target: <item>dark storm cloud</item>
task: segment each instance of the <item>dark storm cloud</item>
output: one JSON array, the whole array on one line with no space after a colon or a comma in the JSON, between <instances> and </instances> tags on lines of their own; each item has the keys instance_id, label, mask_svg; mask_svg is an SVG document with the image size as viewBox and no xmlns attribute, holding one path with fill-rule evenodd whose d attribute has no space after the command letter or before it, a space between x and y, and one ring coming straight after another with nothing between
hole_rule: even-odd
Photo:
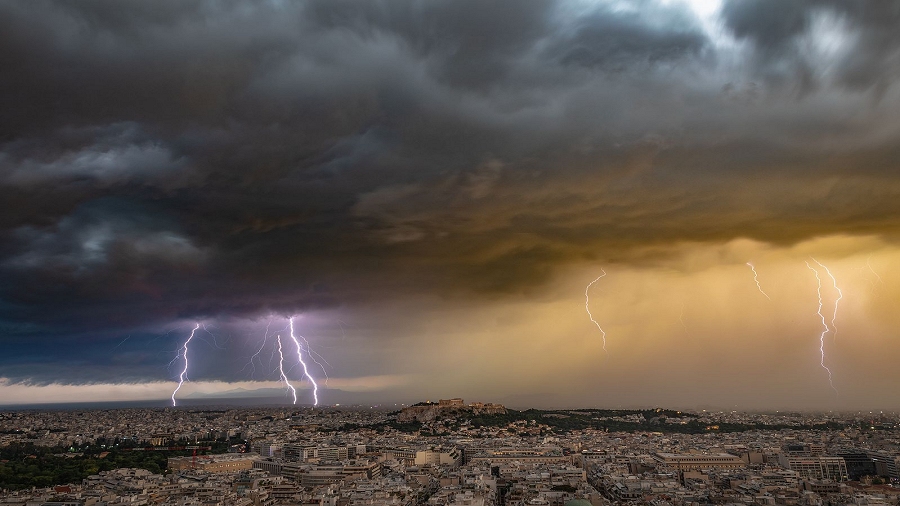
<instances>
[{"instance_id":1,"label":"dark storm cloud","mask_svg":"<svg viewBox=\"0 0 900 506\"><path fill-rule=\"evenodd\" d=\"M474 1L439 1L428 4L411 2L386 3L377 1L363 5L350 1L319 1L308 4L306 12L312 23L325 30L348 30L360 37L385 36L397 38L415 58L420 59L434 75L437 80L450 86L481 89L508 78L514 61L533 48L536 42L549 35L553 29L550 18L555 6L550 2L535 0L518 1L504 0L487 4Z\"/></svg>"},{"instance_id":2,"label":"dark storm cloud","mask_svg":"<svg viewBox=\"0 0 900 506\"><path fill-rule=\"evenodd\" d=\"M700 29L696 19L682 8L674 7L657 9L650 17L647 12L618 12L614 9L601 7L591 14L580 19L570 29L572 34L562 33L560 42L561 62L610 71L620 71L633 68L642 69L642 65L676 61L685 57L696 56L707 45L707 39Z\"/></svg>"},{"instance_id":3,"label":"dark storm cloud","mask_svg":"<svg viewBox=\"0 0 900 506\"><path fill-rule=\"evenodd\" d=\"M766 53L775 53L786 51L795 38L804 33L810 25L811 8L815 3L802 1L779 2L768 0L752 0L750 1L727 1L723 6L722 12L725 23L734 33L739 38L749 38Z\"/></svg>"},{"instance_id":4,"label":"dark storm cloud","mask_svg":"<svg viewBox=\"0 0 900 506\"><path fill-rule=\"evenodd\" d=\"M589 259L632 261L679 241L720 241L743 235L782 244L822 234L852 231L895 232L900 187L889 177L897 171L895 123L859 93L876 84L884 101L895 101L897 35L889 29L898 12L880 4L728 2L722 18L736 39L755 46L758 62L749 69L728 67L731 58L686 5L525 2L155 2L152 6L109 1L67 2L34 1L0 4L0 200L0 322L6 336L50 335L122 329L188 318L282 314L422 292L491 295L535 289L565 263ZM841 21L856 59L842 58L834 85L820 82L816 70L825 64L798 42L814 29L822 11ZM792 84L816 81L820 93L788 98L759 81L759 70ZM824 175L838 181L829 189L814 184ZM784 72L778 62L796 65L802 72ZM863 103L862 119L845 119Z\"/></svg>"},{"instance_id":5,"label":"dark storm cloud","mask_svg":"<svg viewBox=\"0 0 900 506\"><path fill-rule=\"evenodd\" d=\"M25 139L7 144L5 152L0 155L0 169L6 182L17 187L31 188L49 183L75 183L85 181L102 187L132 180L140 180L146 183L169 187L179 184L180 176L185 172L184 159L179 157L168 147L142 134L139 126L132 123L110 125L98 128L86 128L62 131L53 136Z\"/></svg>"},{"instance_id":6,"label":"dark storm cloud","mask_svg":"<svg viewBox=\"0 0 900 506\"><path fill-rule=\"evenodd\" d=\"M770 76L785 71L785 66L793 70L806 87L819 85L822 78L816 67L822 63L836 67L835 81L845 87L856 90L877 87L879 92L890 86L900 74L900 60L896 55L900 47L900 35L896 29L900 20L900 6L895 2L868 0L857 2L833 1L818 1L728 0L723 5L722 14L724 22L737 38L750 40L761 53L761 66ZM808 52L816 37L825 45L843 44L843 52L833 61L821 62Z\"/></svg>"}]
</instances>

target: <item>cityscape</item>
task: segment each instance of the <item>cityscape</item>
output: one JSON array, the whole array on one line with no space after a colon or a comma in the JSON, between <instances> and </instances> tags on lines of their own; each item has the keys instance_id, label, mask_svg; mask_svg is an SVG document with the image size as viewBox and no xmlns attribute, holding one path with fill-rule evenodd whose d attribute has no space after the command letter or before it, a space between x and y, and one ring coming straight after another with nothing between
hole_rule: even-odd
<instances>
[{"instance_id":1,"label":"cityscape","mask_svg":"<svg viewBox=\"0 0 900 506\"><path fill-rule=\"evenodd\" d=\"M892 505L900 503L900 413L787 413L692 412L659 408L639 410L515 410L499 404L452 398L400 407L333 406L318 408L275 407L137 408L110 410L33 410L0 412L0 505L170 505L467 506L603 506L615 504L677 505Z\"/></svg>"},{"instance_id":2,"label":"cityscape","mask_svg":"<svg viewBox=\"0 0 900 506\"><path fill-rule=\"evenodd\" d=\"M1 0L0 25L0 506L900 506L900 0Z\"/></svg>"}]
</instances>

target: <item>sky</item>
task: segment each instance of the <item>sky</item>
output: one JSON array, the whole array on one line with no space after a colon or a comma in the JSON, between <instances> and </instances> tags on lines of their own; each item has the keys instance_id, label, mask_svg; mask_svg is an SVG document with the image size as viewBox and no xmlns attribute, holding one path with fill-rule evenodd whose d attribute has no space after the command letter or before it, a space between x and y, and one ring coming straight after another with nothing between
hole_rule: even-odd
<instances>
[{"instance_id":1,"label":"sky","mask_svg":"<svg viewBox=\"0 0 900 506\"><path fill-rule=\"evenodd\" d=\"M184 370L184 341L198 328L187 349L190 362L179 397L210 395L241 389L291 393L279 379L277 345L282 342L285 374L303 405L313 400L289 332L290 317L321 402L408 402L453 397L525 407L644 407L759 409L900 409L900 62L900 3L881 1L688 0L256 1L61 2L33 0L0 5L0 404L169 398Z\"/></svg>"}]
</instances>

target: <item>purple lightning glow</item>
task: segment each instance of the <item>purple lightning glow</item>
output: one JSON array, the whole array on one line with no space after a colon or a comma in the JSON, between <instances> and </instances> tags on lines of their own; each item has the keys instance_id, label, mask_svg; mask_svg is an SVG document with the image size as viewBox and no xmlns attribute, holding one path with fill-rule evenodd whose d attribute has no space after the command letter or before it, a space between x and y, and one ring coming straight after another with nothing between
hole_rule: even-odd
<instances>
[{"instance_id":1,"label":"purple lightning glow","mask_svg":"<svg viewBox=\"0 0 900 506\"><path fill-rule=\"evenodd\" d=\"M746 265L750 267L753 273L754 280L757 286L759 291L768 299L771 300L771 299L762 288L758 279L758 275L756 270L754 266L751 262L747 262Z\"/></svg>"},{"instance_id":2,"label":"purple lightning glow","mask_svg":"<svg viewBox=\"0 0 900 506\"><path fill-rule=\"evenodd\" d=\"M290 335L297 348L297 352L298 360L302 367L303 368L304 376L309 380L313 387L314 406L318 406L318 398L317 394L318 390L318 386L313 377L309 374L307 366L303 359L301 345L298 339L295 335L293 317L292 315L289 319ZM296 405L296 396L294 402Z\"/></svg>"},{"instance_id":3,"label":"purple lightning glow","mask_svg":"<svg viewBox=\"0 0 900 506\"><path fill-rule=\"evenodd\" d=\"M585 290L585 308L589 316L590 320L594 323L601 333L602 337L603 347L604 352L608 352L606 346L606 332L602 328L598 322L594 319L591 313L589 306L589 290L593 284L594 284L602 278L606 276L606 272L601 268L602 274L588 284Z\"/></svg>"},{"instance_id":4,"label":"purple lightning glow","mask_svg":"<svg viewBox=\"0 0 900 506\"><path fill-rule=\"evenodd\" d=\"M822 312L823 303L821 291L822 287L821 279L817 270L810 265L809 262L805 262L808 268L814 272L817 282L818 307L817 312L821 319L823 327L823 331L820 335L820 366L827 371L829 383L831 387L836 393L838 392L833 383L832 371L825 365L825 358L824 341L825 335L830 329Z\"/></svg>"},{"instance_id":5,"label":"purple lightning glow","mask_svg":"<svg viewBox=\"0 0 900 506\"><path fill-rule=\"evenodd\" d=\"M188 345L193 338L196 332L200 327L200 323L197 323L191 332L189 337L184 343L180 354L184 359L184 366L179 377L179 382L172 394L171 398L173 407L177 405L175 396L182 386L185 380L189 364L188 359Z\"/></svg>"},{"instance_id":6,"label":"purple lightning glow","mask_svg":"<svg viewBox=\"0 0 900 506\"><path fill-rule=\"evenodd\" d=\"M281 338L279 334L277 337L277 349L279 356L279 369L281 381L283 381L287 387L291 390L293 398L293 404L296 404L297 400L297 395L296 390L289 381L285 373L284 368L284 357Z\"/></svg>"},{"instance_id":7,"label":"purple lightning glow","mask_svg":"<svg viewBox=\"0 0 900 506\"><path fill-rule=\"evenodd\" d=\"M838 292L838 296L834 304L834 309L832 318L831 323L831 328L833 331L833 339L836 338L837 331L836 324L836 319L838 308L839 303L843 296L842 291L838 288L835 277L832 274L828 267L824 265L818 261L814 258L812 258L813 261L823 268L832 280L834 289Z\"/></svg>"},{"instance_id":8,"label":"purple lightning glow","mask_svg":"<svg viewBox=\"0 0 900 506\"><path fill-rule=\"evenodd\" d=\"M306 337L300 334L296 334L296 337L303 341L305 345L305 351L310 359L317 365L320 367L325 377L325 384L327 385L328 380L328 376L327 371L325 365L330 365L321 355L316 352L312 350L309 342ZM321 360L322 362L318 361Z\"/></svg>"},{"instance_id":9,"label":"purple lightning glow","mask_svg":"<svg viewBox=\"0 0 900 506\"><path fill-rule=\"evenodd\" d=\"M286 317L287 323L281 332L290 331L290 337L296 346L298 363L303 368L303 376L309 381L313 388L313 399L315 407L319 403L318 393L319 385L310 372L304 358L304 354L321 368L327 379L327 372L325 366L329 364L325 359L312 350L309 341L303 336L296 333L293 320L296 316ZM210 331L204 323L197 322L169 365L170 367L181 359L185 361L179 375L178 383L171 395L172 406L177 406L176 395L182 387L185 381L189 381L187 373L189 368L188 351L189 346L195 337L219 349L224 349L216 342L210 343L198 331L203 330L216 340L217 336ZM277 369L279 373L279 380L291 391L293 404L298 403L297 391L290 381L289 376L291 369L285 369L285 352L282 337L279 333L276 337L276 342L271 345L272 355L269 365L271 368L277 352L278 358ZM256 371L256 360L263 367L263 362L259 357L267 345L272 319L269 318L262 341L258 349L253 353L244 369L251 367L251 380Z\"/></svg>"}]
</instances>

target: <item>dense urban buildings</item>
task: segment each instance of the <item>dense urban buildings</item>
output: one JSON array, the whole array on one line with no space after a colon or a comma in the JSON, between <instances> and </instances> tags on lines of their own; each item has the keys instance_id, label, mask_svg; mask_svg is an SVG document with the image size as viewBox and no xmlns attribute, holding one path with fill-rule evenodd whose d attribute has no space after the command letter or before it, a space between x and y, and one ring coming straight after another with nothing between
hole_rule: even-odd
<instances>
[{"instance_id":1,"label":"dense urban buildings","mask_svg":"<svg viewBox=\"0 0 900 506\"><path fill-rule=\"evenodd\" d=\"M719 504L816 506L830 504L881 505L900 504L900 418L895 414L872 413L834 414L694 412L663 410L509 410L502 406L451 399L411 406L395 412L363 407L289 410L280 408L132 409L92 411L12 411L0 413L0 490L0 506L140 506L156 504L211 506L268 506L283 505L360 506L600 506L612 504L690 505ZM82 465L79 479L54 480L54 473L75 464ZM113 467L119 461L137 462L134 467Z\"/></svg>"}]
</instances>

